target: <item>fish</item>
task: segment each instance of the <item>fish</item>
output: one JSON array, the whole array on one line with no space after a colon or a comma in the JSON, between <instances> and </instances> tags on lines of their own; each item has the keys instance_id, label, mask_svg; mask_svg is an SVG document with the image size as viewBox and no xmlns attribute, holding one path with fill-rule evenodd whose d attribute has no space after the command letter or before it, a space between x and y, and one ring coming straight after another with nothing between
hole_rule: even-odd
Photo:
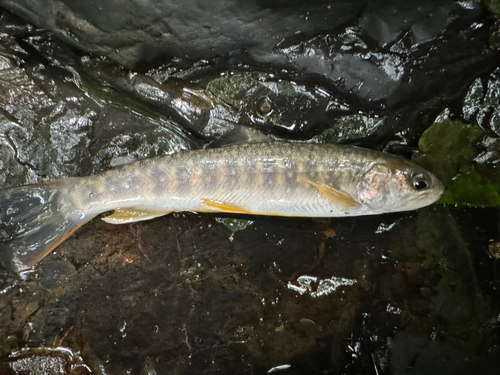
<instances>
[{"instance_id":1,"label":"fish","mask_svg":"<svg viewBox=\"0 0 500 375\"><path fill-rule=\"evenodd\" d=\"M62 178L34 185L0 189L0 239L3 233L4 241L0 243L0 258L4 267L20 272L31 268L83 225L98 215L108 212L114 212L102 218L106 223L123 224L147 220L174 212L184 211L301 217L347 217L413 210L432 204L439 199L444 190L442 183L431 173L401 157L355 146L304 143L264 142L188 151L134 162L92 176Z\"/></svg>"}]
</instances>

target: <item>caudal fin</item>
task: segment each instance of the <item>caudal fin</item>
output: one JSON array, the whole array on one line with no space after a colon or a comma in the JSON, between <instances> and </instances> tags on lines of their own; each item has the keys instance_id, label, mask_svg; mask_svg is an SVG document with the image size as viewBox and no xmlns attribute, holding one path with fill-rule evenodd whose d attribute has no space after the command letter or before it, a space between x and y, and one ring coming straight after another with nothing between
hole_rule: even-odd
<instances>
[{"instance_id":1,"label":"caudal fin","mask_svg":"<svg viewBox=\"0 0 500 375\"><path fill-rule=\"evenodd\" d=\"M62 179L44 184L33 185L14 188L0 189L0 261L4 267L20 272L33 266L55 248L81 226L91 219L75 206L68 193L68 187L74 179Z\"/></svg>"}]
</instances>

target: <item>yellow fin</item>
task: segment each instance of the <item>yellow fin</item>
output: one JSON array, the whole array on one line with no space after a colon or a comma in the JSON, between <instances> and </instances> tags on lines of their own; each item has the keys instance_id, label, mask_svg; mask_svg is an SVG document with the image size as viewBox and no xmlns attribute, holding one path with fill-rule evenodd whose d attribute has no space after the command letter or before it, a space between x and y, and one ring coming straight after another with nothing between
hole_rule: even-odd
<instances>
[{"instance_id":1,"label":"yellow fin","mask_svg":"<svg viewBox=\"0 0 500 375\"><path fill-rule=\"evenodd\" d=\"M119 209L115 210L113 214L109 216L102 218L102 220L108 223L115 224L120 224L131 223L139 221L149 220L159 216L167 215L169 212L150 211L131 208L127 209Z\"/></svg>"},{"instance_id":2,"label":"yellow fin","mask_svg":"<svg viewBox=\"0 0 500 375\"><path fill-rule=\"evenodd\" d=\"M203 200L203 205L210 208L211 209L217 209L213 211L217 213L217 210L222 212L237 213L247 214L251 214L253 213L249 211L237 206L230 204L222 202L218 202L211 200Z\"/></svg>"},{"instance_id":3,"label":"yellow fin","mask_svg":"<svg viewBox=\"0 0 500 375\"><path fill-rule=\"evenodd\" d=\"M304 176L303 180L315 188L321 196L328 199L332 201L336 204L343 209L350 209L357 208L361 206L361 204L355 200L352 196L344 192L331 187L323 183L317 183L310 180L305 177Z\"/></svg>"}]
</instances>

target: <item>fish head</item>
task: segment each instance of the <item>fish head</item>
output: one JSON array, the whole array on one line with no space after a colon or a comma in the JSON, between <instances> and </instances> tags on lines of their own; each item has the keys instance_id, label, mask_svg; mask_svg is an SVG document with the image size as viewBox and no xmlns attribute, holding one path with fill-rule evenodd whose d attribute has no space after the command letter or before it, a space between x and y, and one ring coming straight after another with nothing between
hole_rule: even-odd
<instances>
[{"instance_id":1,"label":"fish head","mask_svg":"<svg viewBox=\"0 0 500 375\"><path fill-rule=\"evenodd\" d=\"M370 168L361 176L361 180L356 185L359 201L370 208L375 213L394 212L414 210L431 204L437 201L444 191L444 186L434 175L421 167L406 160L398 157L388 155L387 160L378 161L370 165Z\"/></svg>"}]
</instances>

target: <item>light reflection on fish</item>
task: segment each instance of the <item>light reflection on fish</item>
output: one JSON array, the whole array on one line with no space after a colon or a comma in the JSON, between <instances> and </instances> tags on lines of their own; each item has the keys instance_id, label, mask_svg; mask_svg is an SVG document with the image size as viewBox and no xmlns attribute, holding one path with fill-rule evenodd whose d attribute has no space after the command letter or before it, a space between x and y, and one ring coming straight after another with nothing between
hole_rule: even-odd
<instances>
[{"instance_id":1,"label":"light reflection on fish","mask_svg":"<svg viewBox=\"0 0 500 375\"><path fill-rule=\"evenodd\" d=\"M2 248L0 255L8 265L18 271L30 268L72 234L78 228L99 214L113 210L113 214L102 219L108 223L119 224L146 220L178 211L187 211L309 217L336 217L368 215L411 210L426 206L438 200L443 191L443 186L432 174L400 157L357 147L276 142L247 144L215 149L198 150L140 161L88 177L59 179L42 184L0 190L0 219L6 241L0 244Z\"/></svg>"}]
</instances>

